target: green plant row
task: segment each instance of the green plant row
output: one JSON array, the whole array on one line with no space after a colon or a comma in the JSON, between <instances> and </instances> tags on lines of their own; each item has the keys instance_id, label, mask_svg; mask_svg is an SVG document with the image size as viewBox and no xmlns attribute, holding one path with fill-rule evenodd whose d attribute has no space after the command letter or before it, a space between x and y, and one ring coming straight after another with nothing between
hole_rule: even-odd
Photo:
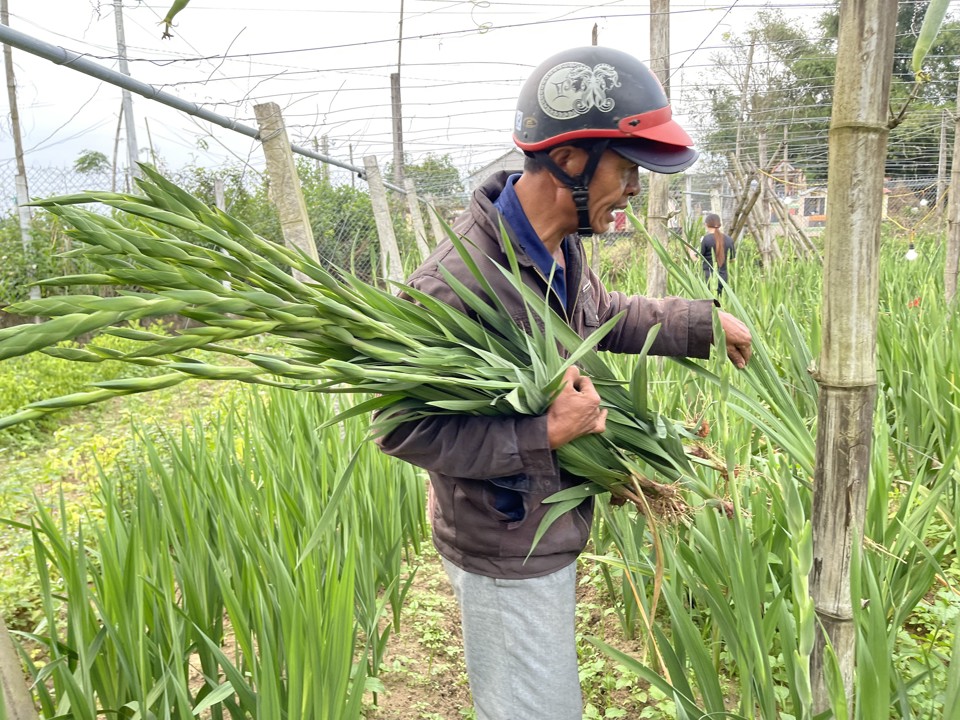
<instances>
[{"instance_id":1,"label":"green plant row","mask_svg":"<svg viewBox=\"0 0 960 720\"><path fill-rule=\"evenodd\" d=\"M377 676L393 623L381 623L385 613L396 621L411 578L400 576L404 554L418 551L425 529L424 484L413 468L383 456L365 438L365 423L357 419L334 425L331 399L311 395L272 391L247 393L243 416L225 412L210 431L201 425L161 444L142 438L143 464L127 480L104 471L96 510L103 518L75 529L67 524L66 513L39 505L31 523L21 527L31 533L40 571L43 619L34 632L20 634L42 716L87 719L109 716L186 720L193 717L340 720L359 717L363 697L378 690ZM34 643L44 650L38 658L26 650ZM134 485L122 493L117 482Z\"/></svg>"},{"instance_id":2,"label":"green plant row","mask_svg":"<svg viewBox=\"0 0 960 720\"><path fill-rule=\"evenodd\" d=\"M689 522L668 526L605 508L594 532L595 561L626 633L643 636L647 652L632 658L597 640L610 657L629 666L671 700L670 710L650 717L705 717L812 718L809 659L818 624L807 586L813 550L810 530L817 389L808 371L819 345L820 268L793 259L790 283L747 267L734 267L723 300L753 331L755 356L737 388L731 385L721 365L667 364L652 389L650 403L672 414L684 407L712 429L703 445L726 465L722 474L701 468L702 482L730 495L732 514L696 514ZM930 237L919 262L904 266L898 247L883 253L878 351L879 388L864 544L855 554L850 583L857 640L853 698L844 697L838 661L827 652L828 677L833 693L831 716L839 718L953 718L957 709L960 666L950 661L960 627L960 545L957 479L960 475L960 360L950 341L960 332L960 313L942 303L942 252ZM696 269L663 251L674 293L710 296Z\"/></svg>"}]
</instances>

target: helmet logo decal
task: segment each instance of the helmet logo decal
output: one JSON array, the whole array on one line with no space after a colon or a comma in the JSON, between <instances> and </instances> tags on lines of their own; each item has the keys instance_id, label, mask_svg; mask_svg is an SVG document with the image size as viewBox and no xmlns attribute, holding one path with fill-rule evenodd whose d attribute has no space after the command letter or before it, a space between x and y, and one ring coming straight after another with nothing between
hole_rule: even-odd
<instances>
[{"instance_id":1,"label":"helmet logo decal","mask_svg":"<svg viewBox=\"0 0 960 720\"><path fill-rule=\"evenodd\" d=\"M603 112L610 112L615 106L614 99L607 97L607 91L620 86L617 70L610 64L601 63L591 68L587 65L577 62L566 62L556 66L545 73L539 85L538 98L540 106L544 113L555 119L564 120L582 115L595 108Z\"/></svg>"}]
</instances>

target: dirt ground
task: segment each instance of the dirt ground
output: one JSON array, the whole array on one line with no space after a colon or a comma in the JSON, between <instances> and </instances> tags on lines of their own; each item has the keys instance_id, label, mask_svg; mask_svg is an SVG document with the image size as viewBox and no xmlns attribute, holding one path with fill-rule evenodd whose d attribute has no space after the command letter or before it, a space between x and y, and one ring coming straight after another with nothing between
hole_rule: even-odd
<instances>
[{"instance_id":1,"label":"dirt ground","mask_svg":"<svg viewBox=\"0 0 960 720\"><path fill-rule=\"evenodd\" d=\"M368 702L364 716L370 720L461 720L474 717L463 658L458 606L437 554L428 543L423 554L401 615L400 631L391 635L380 679L385 689L376 696L376 706Z\"/></svg>"}]
</instances>

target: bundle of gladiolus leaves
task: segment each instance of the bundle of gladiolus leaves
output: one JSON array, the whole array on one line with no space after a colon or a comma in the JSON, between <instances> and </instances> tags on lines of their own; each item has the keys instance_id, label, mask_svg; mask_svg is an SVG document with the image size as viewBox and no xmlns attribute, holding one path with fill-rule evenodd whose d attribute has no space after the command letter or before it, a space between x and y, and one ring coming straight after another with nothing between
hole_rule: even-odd
<instances>
[{"instance_id":1,"label":"bundle of gladiolus leaves","mask_svg":"<svg viewBox=\"0 0 960 720\"><path fill-rule=\"evenodd\" d=\"M476 319L404 285L384 290L344 272L330 271L300 252L266 240L224 212L206 205L144 165L139 195L95 192L52 198L35 202L64 221L77 245L71 254L81 256L100 272L42 280L40 286L110 286L115 296L69 294L16 303L8 311L50 319L0 330L0 360L35 352L79 362L119 361L155 367L156 374L99 382L90 390L34 403L0 421L1 428L58 410L167 387L193 379L242 381L305 392L356 393L363 397L336 419L377 411L374 433L383 433L405 421L436 414L543 414L560 389L566 368L575 363L593 380L608 412L606 433L578 438L557 451L561 467L587 481L554 497L554 519L590 495L608 491L632 501L643 511L661 516L685 512L679 489L684 483L703 494L681 440L690 432L647 407L646 350L639 356L630 380L617 377L594 349L616 318L583 340L520 280L515 257L503 272L525 299L530 321L525 331L506 313L455 233L448 233L488 297L482 298L451 277L446 278ZM95 338L82 347L62 343L93 332L134 340L138 348L127 353L97 346ZM192 322L182 332L166 334L141 329L139 320L175 315ZM244 349L243 339L266 334L282 340L283 354ZM109 216L79 206L96 202L131 217L123 224ZM193 239L185 240L171 232L172 228ZM417 302L397 296L400 289ZM655 337L656 327L647 339L647 349Z\"/></svg>"}]
</instances>

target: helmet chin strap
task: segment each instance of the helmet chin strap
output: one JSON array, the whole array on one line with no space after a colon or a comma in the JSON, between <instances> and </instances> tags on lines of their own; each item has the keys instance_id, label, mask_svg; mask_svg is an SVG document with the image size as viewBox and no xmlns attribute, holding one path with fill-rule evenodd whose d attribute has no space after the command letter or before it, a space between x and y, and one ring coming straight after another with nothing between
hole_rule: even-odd
<instances>
[{"instance_id":1,"label":"helmet chin strap","mask_svg":"<svg viewBox=\"0 0 960 720\"><path fill-rule=\"evenodd\" d=\"M588 188L599 162L609 143L607 140L598 140L591 144L587 161L582 172L576 176L571 176L559 167L549 155L549 151L545 150L533 153L534 157L546 167L553 175L570 188L577 212L578 218L578 227L577 232L582 236L589 236L594 234L589 214L589 192Z\"/></svg>"}]
</instances>

